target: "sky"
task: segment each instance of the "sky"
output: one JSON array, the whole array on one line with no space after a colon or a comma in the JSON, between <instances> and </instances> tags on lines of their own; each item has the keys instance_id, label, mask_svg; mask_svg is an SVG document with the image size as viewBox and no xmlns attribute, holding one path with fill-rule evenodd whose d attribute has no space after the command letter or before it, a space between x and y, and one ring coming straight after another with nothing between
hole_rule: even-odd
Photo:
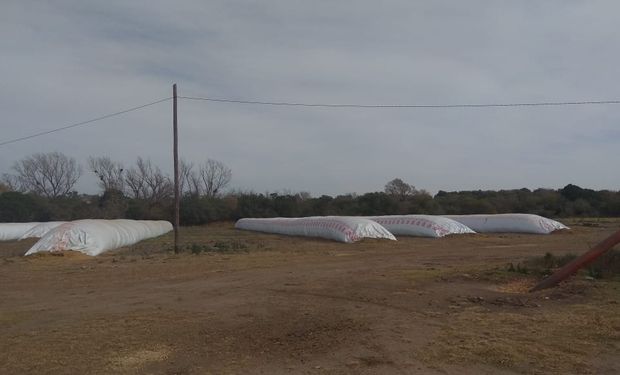
<instances>
[{"instance_id":1,"label":"sky","mask_svg":"<svg viewBox=\"0 0 620 375\"><path fill-rule=\"evenodd\" d=\"M172 96L172 83L177 83L180 96L281 102L428 105L620 100L617 81L620 71L620 28L616 27L620 4L616 1L546 0L542 1L280 0L195 0L161 1L157 0L57 1L3 0L0 13L0 143L102 116ZM179 137L181 158L197 163L214 158L232 168L231 188L259 192L309 191L313 196L380 191L394 177L431 192L476 189L560 188L570 183L594 189L620 190L620 174L613 172L620 155L620 104L575 106L477 108L329 108L283 107L179 100ZM97 192L95 176L86 169L88 156L107 156L129 167L141 155L170 173L172 169L172 102L166 101L153 106L67 130L0 146L0 173L10 173L13 163L34 153L59 151L81 162L85 169L76 189L88 193Z\"/></svg>"}]
</instances>

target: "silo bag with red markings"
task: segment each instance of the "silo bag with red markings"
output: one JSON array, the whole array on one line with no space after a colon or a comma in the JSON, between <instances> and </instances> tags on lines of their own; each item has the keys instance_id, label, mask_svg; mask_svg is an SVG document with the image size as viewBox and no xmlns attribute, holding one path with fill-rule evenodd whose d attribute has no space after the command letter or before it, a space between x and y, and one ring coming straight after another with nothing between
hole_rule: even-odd
<instances>
[{"instance_id":1,"label":"silo bag with red markings","mask_svg":"<svg viewBox=\"0 0 620 375\"><path fill-rule=\"evenodd\" d=\"M427 237L442 237L453 234L459 234L476 233L465 225L454 220L439 216L429 215L390 215L388 216L376 216L368 218L380 224L393 234L397 235Z\"/></svg>"},{"instance_id":2,"label":"silo bag with red markings","mask_svg":"<svg viewBox=\"0 0 620 375\"><path fill-rule=\"evenodd\" d=\"M364 238L380 238L393 240L397 240L391 233L379 224L371 220L358 217L324 216L326 217L284 218L246 218L236 221L235 228L240 229L285 235L298 236L317 237L329 239L341 242L350 243L358 241Z\"/></svg>"}]
</instances>

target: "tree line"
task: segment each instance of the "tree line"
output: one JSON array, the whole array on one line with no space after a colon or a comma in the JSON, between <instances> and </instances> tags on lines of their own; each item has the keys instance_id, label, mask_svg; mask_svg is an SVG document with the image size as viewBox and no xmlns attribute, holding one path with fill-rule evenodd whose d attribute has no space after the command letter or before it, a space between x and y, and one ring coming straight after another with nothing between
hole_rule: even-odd
<instances>
[{"instance_id":1,"label":"tree line","mask_svg":"<svg viewBox=\"0 0 620 375\"><path fill-rule=\"evenodd\" d=\"M608 190L597 191L570 184L560 189L528 189L439 192L433 195L397 178L388 182L383 191L358 194L313 197L308 193L258 193L250 191L226 190L231 180L232 172L223 162L208 159L201 163L182 161L180 165L180 185L182 193L180 220L182 225L199 225L215 221L234 220L243 217L285 217L343 215L353 216L407 214L462 214L519 212L537 214L548 217L573 217L620 216L620 192ZM133 165L127 167L106 157L89 157L87 170L98 177L101 194L78 194L73 188L84 171L75 160L61 153L33 154L16 162L9 173L4 173L0 179L0 222L71 220L86 218L118 218L171 220L173 213L173 181L148 159L138 158Z\"/></svg>"},{"instance_id":2,"label":"tree line","mask_svg":"<svg viewBox=\"0 0 620 375\"><path fill-rule=\"evenodd\" d=\"M25 192L49 199L55 199L77 193L73 189L84 171L75 159L58 152L50 153L37 153L15 162L11 172L2 174L0 181L0 191L14 191ZM138 157L135 164L127 168L121 163L113 161L108 156L88 158L88 169L98 177L98 183L103 192L117 192L130 198L154 201L164 200L173 194L173 180L161 171L159 167L153 165L150 160ZM204 163L197 164L181 160L179 165L180 177L180 191L184 194L215 197L219 191L227 186L232 176L231 170L221 162L208 158Z\"/></svg>"}]
</instances>

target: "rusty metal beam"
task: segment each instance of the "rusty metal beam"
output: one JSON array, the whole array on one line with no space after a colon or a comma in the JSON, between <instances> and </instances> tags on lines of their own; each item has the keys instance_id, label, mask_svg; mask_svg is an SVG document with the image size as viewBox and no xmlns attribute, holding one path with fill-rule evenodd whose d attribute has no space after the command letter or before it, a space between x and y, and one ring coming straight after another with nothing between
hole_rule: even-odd
<instances>
[{"instance_id":1,"label":"rusty metal beam","mask_svg":"<svg viewBox=\"0 0 620 375\"><path fill-rule=\"evenodd\" d=\"M620 229L599 243L590 250L558 270L549 277L540 282L540 283L529 291L532 292L551 287L556 285L596 259L619 243L620 243Z\"/></svg>"}]
</instances>

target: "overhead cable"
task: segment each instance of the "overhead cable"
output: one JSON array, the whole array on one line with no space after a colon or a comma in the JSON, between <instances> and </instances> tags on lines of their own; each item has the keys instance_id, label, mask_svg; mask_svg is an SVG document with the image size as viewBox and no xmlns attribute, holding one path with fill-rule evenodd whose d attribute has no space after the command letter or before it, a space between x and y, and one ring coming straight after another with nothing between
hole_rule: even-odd
<instances>
[{"instance_id":1,"label":"overhead cable","mask_svg":"<svg viewBox=\"0 0 620 375\"><path fill-rule=\"evenodd\" d=\"M442 108L478 108L501 107L526 107L549 106L565 106L588 105L620 104L620 100L581 101L547 102L502 103L480 104L436 104L438 105L429 104L338 104L290 102L276 102L249 100L241 100L201 97L178 96L179 100L180 99L226 103L258 105L279 106L312 107L341 108Z\"/></svg>"},{"instance_id":2,"label":"overhead cable","mask_svg":"<svg viewBox=\"0 0 620 375\"><path fill-rule=\"evenodd\" d=\"M149 103L127 109L88 120L61 127L38 133L37 133L22 137L8 140L0 142L0 146L1 146L21 141L57 132L89 124L123 114L145 108L154 105L167 101L171 99L171 96L166 98L162 99Z\"/></svg>"},{"instance_id":3,"label":"overhead cable","mask_svg":"<svg viewBox=\"0 0 620 375\"><path fill-rule=\"evenodd\" d=\"M178 96L178 99L236 104L275 106L304 107L335 108L354 108L403 109L410 108L414 109L471 108L486 108L525 107L562 106L597 105L601 105L620 104L620 100L594 100L572 101L544 102L503 103L442 104L354 104L330 103L277 102L252 100L240 100L220 98L184 96ZM0 142L1 146L77 127L82 126L130 112L138 110L164 102L172 99L172 97L168 97L159 100L127 109L95 118L77 123L21 137Z\"/></svg>"}]
</instances>

